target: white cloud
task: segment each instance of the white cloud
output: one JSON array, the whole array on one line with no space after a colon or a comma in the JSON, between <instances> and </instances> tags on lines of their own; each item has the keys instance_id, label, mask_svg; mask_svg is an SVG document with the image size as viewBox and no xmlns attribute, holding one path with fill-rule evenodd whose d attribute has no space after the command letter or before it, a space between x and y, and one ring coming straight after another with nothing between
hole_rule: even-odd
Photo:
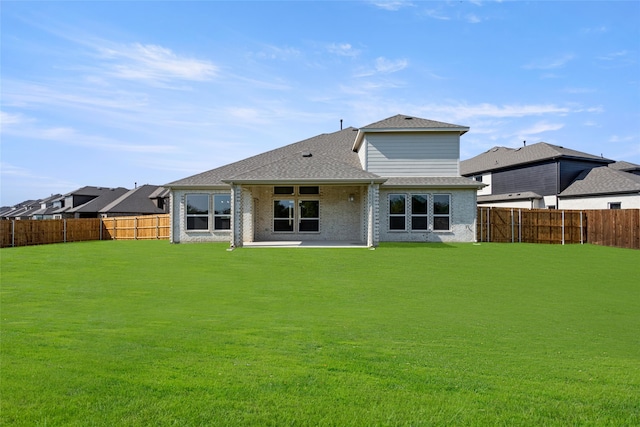
<instances>
[{"instance_id":1,"label":"white cloud","mask_svg":"<svg viewBox=\"0 0 640 427\"><path fill-rule=\"evenodd\" d=\"M145 45L138 43L133 44L110 47L98 46L101 57L106 61L107 73L118 78L132 80L145 81L150 83L157 82L168 82L173 80L202 81L210 80L216 76L219 68L209 61L176 55L172 50L156 45Z\"/></svg>"},{"instance_id":2,"label":"white cloud","mask_svg":"<svg viewBox=\"0 0 640 427\"><path fill-rule=\"evenodd\" d=\"M470 14L466 16L467 23L468 22L474 24L482 22L482 21L477 15L473 14Z\"/></svg>"},{"instance_id":3,"label":"white cloud","mask_svg":"<svg viewBox=\"0 0 640 427\"><path fill-rule=\"evenodd\" d=\"M450 17L444 14L439 10L433 9L427 9L422 11L422 14L427 17L439 20L445 20L447 21L451 19Z\"/></svg>"},{"instance_id":4,"label":"white cloud","mask_svg":"<svg viewBox=\"0 0 640 427\"><path fill-rule=\"evenodd\" d=\"M254 56L261 59L280 60L286 61L295 58L299 57L301 53L298 49L291 47L281 47L273 45L265 45L260 52L254 54Z\"/></svg>"},{"instance_id":5,"label":"white cloud","mask_svg":"<svg viewBox=\"0 0 640 427\"><path fill-rule=\"evenodd\" d=\"M565 124L559 123L550 123L543 121L536 123L530 127L520 131L519 134L524 136L529 135L535 135L546 132L558 130L563 128Z\"/></svg>"},{"instance_id":6,"label":"white cloud","mask_svg":"<svg viewBox=\"0 0 640 427\"><path fill-rule=\"evenodd\" d=\"M9 125L13 125L21 123L25 121L25 118L20 114L13 114L7 113L3 111L0 111L0 130L2 130L5 126Z\"/></svg>"},{"instance_id":7,"label":"white cloud","mask_svg":"<svg viewBox=\"0 0 640 427\"><path fill-rule=\"evenodd\" d=\"M533 61L528 64L524 65L523 68L528 69L536 69L547 70L561 68L575 58L575 55L571 54L566 54L561 56L546 58L542 59Z\"/></svg>"},{"instance_id":8,"label":"white cloud","mask_svg":"<svg viewBox=\"0 0 640 427\"><path fill-rule=\"evenodd\" d=\"M340 56L355 57L359 55L361 51L354 49L352 45L348 43L341 43L337 44L333 43L329 45L328 44L327 49L330 53L335 54Z\"/></svg>"},{"instance_id":9,"label":"white cloud","mask_svg":"<svg viewBox=\"0 0 640 427\"><path fill-rule=\"evenodd\" d=\"M390 60L383 57L378 57L375 62L375 68L378 73L388 74L393 73L400 71L404 69L408 66L408 62L406 59Z\"/></svg>"},{"instance_id":10,"label":"white cloud","mask_svg":"<svg viewBox=\"0 0 640 427\"><path fill-rule=\"evenodd\" d=\"M413 3L409 1L389 0L391 1L371 1L370 3L379 8L390 11L396 11L402 8L407 7L412 7Z\"/></svg>"}]
</instances>

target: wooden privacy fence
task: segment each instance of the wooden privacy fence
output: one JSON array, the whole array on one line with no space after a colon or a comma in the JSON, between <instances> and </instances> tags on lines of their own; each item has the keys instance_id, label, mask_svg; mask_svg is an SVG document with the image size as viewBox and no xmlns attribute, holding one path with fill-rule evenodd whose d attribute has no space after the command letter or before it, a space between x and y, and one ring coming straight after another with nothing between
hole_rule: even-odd
<instances>
[{"instance_id":1,"label":"wooden privacy fence","mask_svg":"<svg viewBox=\"0 0 640 427\"><path fill-rule=\"evenodd\" d=\"M587 243L636 249L640 249L640 209L610 210L536 210L509 208L484 208L480 207L477 214L477 240L481 242L513 242L558 244Z\"/></svg>"},{"instance_id":2,"label":"wooden privacy fence","mask_svg":"<svg viewBox=\"0 0 640 427\"><path fill-rule=\"evenodd\" d=\"M168 214L165 215L145 216L123 217L102 218L103 232L108 236L107 239L122 240L169 240L170 218Z\"/></svg>"},{"instance_id":3,"label":"wooden privacy fence","mask_svg":"<svg viewBox=\"0 0 640 427\"><path fill-rule=\"evenodd\" d=\"M168 213L163 215L104 218L75 219L37 220L0 220L0 247L11 247L46 244L95 240L156 239L169 240L170 221Z\"/></svg>"}]
</instances>

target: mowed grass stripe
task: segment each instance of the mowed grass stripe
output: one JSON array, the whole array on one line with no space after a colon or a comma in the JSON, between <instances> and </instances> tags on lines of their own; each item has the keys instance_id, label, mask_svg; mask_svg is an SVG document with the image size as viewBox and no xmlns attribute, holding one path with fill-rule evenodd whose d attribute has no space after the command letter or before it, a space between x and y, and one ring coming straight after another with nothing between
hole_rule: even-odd
<instances>
[{"instance_id":1,"label":"mowed grass stripe","mask_svg":"<svg viewBox=\"0 0 640 427\"><path fill-rule=\"evenodd\" d=\"M0 421L5 425L598 425L632 425L640 423L640 315L640 252L586 245L557 246L513 244L384 244L375 251L350 249L239 249L229 253L225 244L171 245L166 242L131 242L113 241L12 248L0 251L2 271L1 315L2 323Z\"/></svg>"}]
</instances>

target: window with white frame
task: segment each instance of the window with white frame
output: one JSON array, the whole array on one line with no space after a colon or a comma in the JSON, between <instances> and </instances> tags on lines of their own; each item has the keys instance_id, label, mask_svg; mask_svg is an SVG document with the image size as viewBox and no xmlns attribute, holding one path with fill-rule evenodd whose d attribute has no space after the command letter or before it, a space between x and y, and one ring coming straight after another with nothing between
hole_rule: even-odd
<instances>
[{"instance_id":1,"label":"window with white frame","mask_svg":"<svg viewBox=\"0 0 640 427\"><path fill-rule=\"evenodd\" d=\"M301 200L299 206L300 206L299 232L319 232L319 200Z\"/></svg>"},{"instance_id":2,"label":"window with white frame","mask_svg":"<svg viewBox=\"0 0 640 427\"><path fill-rule=\"evenodd\" d=\"M209 207L210 199L208 194L188 194L186 197L186 216L187 230L209 230Z\"/></svg>"},{"instance_id":3,"label":"window with white frame","mask_svg":"<svg viewBox=\"0 0 640 427\"><path fill-rule=\"evenodd\" d=\"M449 231L451 224L451 196L447 194L435 194L433 197L433 231Z\"/></svg>"},{"instance_id":4,"label":"window with white frame","mask_svg":"<svg viewBox=\"0 0 640 427\"><path fill-rule=\"evenodd\" d=\"M227 194L218 194L214 196L214 230L230 230L231 218L231 196Z\"/></svg>"},{"instance_id":5,"label":"window with white frame","mask_svg":"<svg viewBox=\"0 0 640 427\"><path fill-rule=\"evenodd\" d=\"M295 212L295 200L289 199L281 199L279 200L274 200L273 227L275 232L294 232Z\"/></svg>"},{"instance_id":6,"label":"window with white frame","mask_svg":"<svg viewBox=\"0 0 640 427\"><path fill-rule=\"evenodd\" d=\"M411 230L428 230L428 194L415 194L411 196Z\"/></svg>"},{"instance_id":7,"label":"window with white frame","mask_svg":"<svg viewBox=\"0 0 640 427\"><path fill-rule=\"evenodd\" d=\"M609 209L621 209L621 202L609 202L608 205L609 205Z\"/></svg>"},{"instance_id":8,"label":"window with white frame","mask_svg":"<svg viewBox=\"0 0 640 427\"><path fill-rule=\"evenodd\" d=\"M394 231L406 231L406 195L402 194L389 194L389 230Z\"/></svg>"}]
</instances>

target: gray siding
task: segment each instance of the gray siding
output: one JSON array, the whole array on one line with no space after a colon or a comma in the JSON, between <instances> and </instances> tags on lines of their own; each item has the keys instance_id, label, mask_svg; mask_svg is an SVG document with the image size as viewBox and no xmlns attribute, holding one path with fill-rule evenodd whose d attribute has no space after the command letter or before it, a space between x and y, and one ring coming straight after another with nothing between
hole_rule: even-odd
<instances>
[{"instance_id":1,"label":"gray siding","mask_svg":"<svg viewBox=\"0 0 640 427\"><path fill-rule=\"evenodd\" d=\"M574 160L560 160L560 187L559 192L564 191L575 179L582 171L596 167L606 165L606 163L599 163L589 162Z\"/></svg>"},{"instance_id":2,"label":"gray siding","mask_svg":"<svg viewBox=\"0 0 640 427\"><path fill-rule=\"evenodd\" d=\"M370 172L383 176L459 176L459 137L458 133L446 132L399 133L390 133L368 134L365 140L366 147L361 147L367 151L365 156L367 165L366 169Z\"/></svg>"},{"instance_id":3,"label":"gray siding","mask_svg":"<svg viewBox=\"0 0 640 427\"><path fill-rule=\"evenodd\" d=\"M540 195L555 195L557 187L556 181L556 164L554 161L532 165L528 165L518 168L500 171L494 171L492 174L492 194L504 194L527 191L532 191Z\"/></svg>"}]
</instances>

